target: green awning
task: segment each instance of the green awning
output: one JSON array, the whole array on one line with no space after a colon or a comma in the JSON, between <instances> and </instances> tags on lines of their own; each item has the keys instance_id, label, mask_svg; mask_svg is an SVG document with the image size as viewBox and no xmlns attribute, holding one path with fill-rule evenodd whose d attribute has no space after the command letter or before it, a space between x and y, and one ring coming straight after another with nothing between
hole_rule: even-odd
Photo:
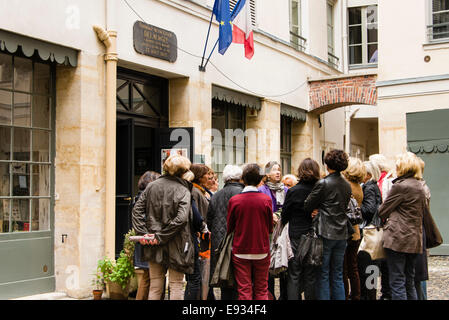
<instances>
[{"instance_id":1,"label":"green awning","mask_svg":"<svg viewBox=\"0 0 449 320\"><path fill-rule=\"evenodd\" d=\"M306 111L302 109L285 104L281 103L281 115L289 117L293 119L305 122L306 120Z\"/></svg>"},{"instance_id":2,"label":"green awning","mask_svg":"<svg viewBox=\"0 0 449 320\"><path fill-rule=\"evenodd\" d=\"M212 97L221 101L225 101L229 103L232 103L243 106L253 109L257 110L261 110L261 103L260 98L242 93L221 87L216 86L212 86Z\"/></svg>"},{"instance_id":3,"label":"green awning","mask_svg":"<svg viewBox=\"0 0 449 320\"><path fill-rule=\"evenodd\" d=\"M77 64L77 59L78 51L74 49L65 47L40 40L28 37L7 31L0 29L0 49L5 50L10 53L16 53L20 45L22 51L25 56L29 57L33 56L36 50L41 59L45 61L55 61L59 64L70 65L76 68Z\"/></svg>"}]
</instances>

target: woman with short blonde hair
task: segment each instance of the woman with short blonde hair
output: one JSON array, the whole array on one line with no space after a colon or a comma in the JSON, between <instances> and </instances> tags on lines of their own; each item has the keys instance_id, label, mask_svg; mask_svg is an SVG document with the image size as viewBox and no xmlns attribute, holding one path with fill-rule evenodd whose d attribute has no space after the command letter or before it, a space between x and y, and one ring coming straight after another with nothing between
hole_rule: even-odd
<instances>
[{"instance_id":1,"label":"woman with short blonde hair","mask_svg":"<svg viewBox=\"0 0 449 320\"><path fill-rule=\"evenodd\" d=\"M366 172L369 177L367 180L367 181L371 180L377 182L379 179L381 174L380 171L379 167L374 164L370 161L366 161L365 160L364 165L366 169Z\"/></svg>"},{"instance_id":2,"label":"woman with short blonde hair","mask_svg":"<svg viewBox=\"0 0 449 320\"><path fill-rule=\"evenodd\" d=\"M398 177L393 181L393 185L386 199L379 209L379 215L382 220L386 221L384 228L383 235L384 247L386 252L391 293L393 300L417 300L417 294L414 281L415 275L415 262L418 254L423 253L423 214L429 214L425 193L420 181L416 177L421 177L421 165L416 155L410 152L406 152L397 157L396 165L396 169Z\"/></svg>"},{"instance_id":3,"label":"woman with short blonde hair","mask_svg":"<svg viewBox=\"0 0 449 320\"><path fill-rule=\"evenodd\" d=\"M403 176L409 174L413 174L413 176L417 179L422 179L422 173L421 164L418 157L413 153L409 152L407 152L397 156L396 165L396 172L398 177Z\"/></svg>"}]
</instances>

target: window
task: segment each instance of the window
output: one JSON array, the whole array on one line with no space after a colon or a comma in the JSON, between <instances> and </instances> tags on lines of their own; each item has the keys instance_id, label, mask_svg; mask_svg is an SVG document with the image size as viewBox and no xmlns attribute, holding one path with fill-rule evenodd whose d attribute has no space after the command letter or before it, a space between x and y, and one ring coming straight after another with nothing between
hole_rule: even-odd
<instances>
[{"instance_id":1,"label":"window","mask_svg":"<svg viewBox=\"0 0 449 320\"><path fill-rule=\"evenodd\" d=\"M306 43L306 39L302 37L302 30L301 25L302 27L301 12L301 0L291 0L290 3L290 42L296 49L304 51Z\"/></svg>"},{"instance_id":2,"label":"window","mask_svg":"<svg viewBox=\"0 0 449 320\"><path fill-rule=\"evenodd\" d=\"M250 0L249 2L251 18L251 23L254 28L256 25L256 5L255 0ZM229 0L230 8L231 14L233 10L238 1L239 0Z\"/></svg>"},{"instance_id":3,"label":"window","mask_svg":"<svg viewBox=\"0 0 449 320\"><path fill-rule=\"evenodd\" d=\"M429 39L430 40L446 39L449 38L449 0L432 0L431 3L432 6L431 9L432 14L431 19L432 24L428 27Z\"/></svg>"},{"instance_id":4,"label":"window","mask_svg":"<svg viewBox=\"0 0 449 320\"><path fill-rule=\"evenodd\" d=\"M116 98L116 107L118 113L143 118L159 126L159 122L168 123L168 80L154 76L145 75L118 68Z\"/></svg>"},{"instance_id":5,"label":"window","mask_svg":"<svg viewBox=\"0 0 449 320\"><path fill-rule=\"evenodd\" d=\"M289 117L281 116L281 120L280 149L280 154L282 170L283 175L291 173L291 156L292 158L291 141L292 119Z\"/></svg>"},{"instance_id":6,"label":"window","mask_svg":"<svg viewBox=\"0 0 449 320\"><path fill-rule=\"evenodd\" d=\"M51 192L52 160L51 154L52 138L52 117L51 113L54 96L52 83L54 75L51 65L12 55L0 53L0 233L40 231L50 230Z\"/></svg>"},{"instance_id":7,"label":"window","mask_svg":"<svg viewBox=\"0 0 449 320\"><path fill-rule=\"evenodd\" d=\"M246 108L239 105L216 99L212 99L212 128L217 130L221 134L213 136L212 145L212 168L218 175L221 187L222 185L222 174L224 166L228 164L241 165L245 163L245 151L246 145L244 133L246 125Z\"/></svg>"},{"instance_id":8,"label":"window","mask_svg":"<svg viewBox=\"0 0 449 320\"><path fill-rule=\"evenodd\" d=\"M356 65L377 64L378 35L377 18L377 5L372 6L348 8L349 22L349 65L353 66Z\"/></svg>"},{"instance_id":9,"label":"window","mask_svg":"<svg viewBox=\"0 0 449 320\"><path fill-rule=\"evenodd\" d=\"M334 29L334 6L333 2L328 1L327 4L327 29L328 51L328 61L333 67L338 68L339 60L339 59L335 54L335 50Z\"/></svg>"}]
</instances>

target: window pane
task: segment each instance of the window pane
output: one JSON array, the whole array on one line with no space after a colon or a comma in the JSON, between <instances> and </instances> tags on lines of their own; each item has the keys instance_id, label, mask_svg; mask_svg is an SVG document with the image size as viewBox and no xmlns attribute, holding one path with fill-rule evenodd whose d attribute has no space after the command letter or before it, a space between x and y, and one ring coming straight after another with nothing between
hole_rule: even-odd
<instances>
[{"instance_id":1,"label":"window pane","mask_svg":"<svg viewBox=\"0 0 449 320\"><path fill-rule=\"evenodd\" d=\"M14 93L14 125L23 126L30 126L31 124L31 95L28 94Z\"/></svg>"},{"instance_id":2,"label":"window pane","mask_svg":"<svg viewBox=\"0 0 449 320\"><path fill-rule=\"evenodd\" d=\"M377 5L373 6L368 6L367 9L367 23L377 23L378 19L377 14Z\"/></svg>"},{"instance_id":3,"label":"window pane","mask_svg":"<svg viewBox=\"0 0 449 320\"><path fill-rule=\"evenodd\" d=\"M448 23L449 21L449 12L442 12L444 13L439 13L433 14L433 24L441 24Z\"/></svg>"},{"instance_id":4,"label":"window pane","mask_svg":"<svg viewBox=\"0 0 449 320\"><path fill-rule=\"evenodd\" d=\"M12 200L12 232L19 232L30 231L29 208L30 199L18 199L16 200Z\"/></svg>"},{"instance_id":5,"label":"window pane","mask_svg":"<svg viewBox=\"0 0 449 320\"><path fill-rule=\"evenodd\" d=\"M348 10L349 14L349 25L360 24L361 24L361 8L351 8Z\"/></svg>"},{"instance_id":6,"label":"window pane","mask_svg":"<svg viewBox=\"0 0 449 320\"><path fill-rule=\"evenodd\" d=\"M30 165L22 163L13 163L11 165L13 169L13 196L30 196L30 170L29 172Z\"/></svg>"},{"instance_id":7,"label":"window pane","mask_svg":"<svg viewBox=\"0 0 449 320\"><path fill-rule=\"evenodd\" d=\"M9 215L10 209L10 200L4 199L0 199L0 233L5 233L9 232L9 219L10 213Z\"/></svg>"},{"instance_id":8,"label":"window pane","mask_svg":"<svg viewBox=\"0 0 449 320\"><path fill-rule=\"evenodd\" d=\"M350 64L361 64L362 62L362 47L361 45L359 46L353 46L349 47L349 58Z\"/></svg>"},{"instance_id":9,"label":"window pane","mask_svg":"<svg viewBox=\"0 0 449 320\"><path fill-rule=\"evenodd\" d=\"M50 128L50 98L46 96L39 96L35 95L33 98L32 113L32 117L33 127L46 128Z\"/></svg>"},{"instance_id":10,"label":"window pane","mask_svg":"<svg viewBox=\"0 0 449 320\"><path fill-rule=\"evenodd\" d=\"M6 124L11 125L12 113L12 93L6 91L0 90L0 124Z\"/></svg>"},{"instance_id":11,"label":"window pane","mask_svg":"<svg viewBox=\"0 0 449 320\"><path fill-rule=\"evenodd\" d=\"M11 128L4 127L0 127L0 160L10 160L11 150L10 151L11 132Z\"/></svg>"},{"instance_id":12,"label":"window pane","mask_svg":"<svg viewBox=\"0 0 449 320\"><path fill-rule=\"evenodd\" d=\"M449 0L433 0L432 5L433 12L436 12L445 10L449 10Z\"/></svg>"},{"instance_id":13,"label":"window pane","mask_svg":"<svg viewBox=\"0 0 449 320\"><path fill-rule=\"evenodd\" d=\"M144 97L145 97L152 106L152 109L147 103L143 107L148 109L144 109L145 114L157 116L161 113L162 100L160 87L138 84L140 83L135 83L135 86L142 92ZM153 109L154 107L154 112Z\"/></svg>"},{"instance_id":14,"label":"window pane","mask_svg":"<svg viewBox=\"0 0 449 320\"><path fill-rule=\"evenodd\" d=\"M129 107L129 85L123 85L128 82L122 79L117 79L117 98L118 96L116 103L117 103L117 110L127 111L126 110L130 108Z\"/></svg>"},{"instance_id":15,"label":"window pane","mask_svg":"<svg viewBox=\"0 0 449 320\"><path fill-rule=\"evenodd\" d=\"M0 196L10 196L10 176L9 163L0 163Z\"/></svg>"},{"instance_id":16,"label":"window pane","mask_svg":"<svg viewBox=\"0 0 449 320\"><path fill-rule=\"evenodd\" d=\"M14 89L22 91L31 92L32 74L32 60L28 59L15 57L14 60Z\"/></svg>"},{"instance_id":17,"label":"window pane","mask_svg":"<svg viewBox=\"0 0 449 320\"><path fill-rule=\"evenodd\" d=\"M50 66L46 64L36 63L34 65L34 92L39 93L45 94L49 94L50 90L50 83L51 79L50 74Z\"/></svg>"},{"instance_id":18,"label":"window pane","mask_svg":"<svg viewBox=\"0 0 449 320\"><path fill-rule=\"evenodd\" d=\"M50 199L32 199L32 220L31 231L41 231L50 229Z\"/></svg>"},{"instance_id":19,"label":"window pane","mask_svg":"<svg viewBox=\"0 0 449 320\"><path fill-rule=\"evenodd\" d=\"M33 130L32 135L33 133L33 140L32 161L41 162L49 162L50 160L49 153L50 137L51 139L50 132L42 130Z\"/></svg>"},{"instance_id":20,"label":"window pane","mask_svg":"<svg viewBox=\"0 0 449 320\"><path fill-rule=\"evenodd\" d=\"M295 26L298 26L299 24L299 17L298 6L298 2L296 1L292 1L292 9L291 24Z\"/></svg>"},{"instance_id":21,"label":"window pane","mask_svg":"<svg viewBox=\"0 0 449 320\"><path fill-rule=\"evenodd\" d=\"M0 53L0 88L11 89L12 89L12 79L13 71L12 60L12 56L6 54Z\"/></svg>"},{"instance_id":22,"label":"window pane","mask_svg":"<svg viewBox=\"0 0 449 320\"><path fill-rule=\"evenodd\" d=\"M48 165L32 165L33 182L32 191L32 195L35 196L49 196L50 194L50 166Z\"/></svg>"},{"instance_id":23,"label":"window pane","mask_svg":"<svg viewBox=\"0 0 449 320\"><path fill-rule=\"evenodd\" d=\"M362 42L362 27L360 26L355 26L353 27L349 27L349 44L361 44Z\"/></svg>"},{"instance_id":24,"label":"window pane","mask_svg":"<svg viewBox=\"0 0 449 320\"><path fill-rule=\"evenodd\" d=\"M367 24L368 39L368 43L378 42L378 33L377 24L369 24L368 26Z\"/></svg>"},{"instance_id":25,"label":"window pane","mask_svg":"<svg viewBox=\"0 0 449 320\"><path fill-rule=\"evenodd\" d=\"M13 130L14 134L14 138L13 157L14 160L29 161L30 159L30 137L31 131L30 129L20 128L14 128Z\"/></svg>"},{"instance_id":26,"label":"window pane","mask_svg":"<svg viewBox=\"0 0 449 320\"><path fill-rule=\"evenodd\" d=\"M378 61L377 48L377 44L372 44L368 45L368 58L369 56L368 62L371 63L377 63Z\"/></svg>"}]
</instances>

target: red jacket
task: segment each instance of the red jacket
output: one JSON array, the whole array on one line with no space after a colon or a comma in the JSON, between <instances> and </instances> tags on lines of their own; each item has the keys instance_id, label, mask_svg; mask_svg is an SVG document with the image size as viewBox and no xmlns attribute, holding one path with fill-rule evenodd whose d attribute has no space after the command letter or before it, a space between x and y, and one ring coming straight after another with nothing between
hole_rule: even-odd
<instances>
[{"instance_id":1,"label":"red jacket","mask_svg":"<svg viewBox=\"0 0 449 320\"><path fill-rule=\"evenodd\" d=\"M233 254L260 254L269 253L270 249L269 240L269 236L273 231L273 222L272 205L270 197L260 192L246 192L233 196L230 200L228 205L227 226L228 234L235 230L232 248Z\"/></svg>"}]
</instances>

